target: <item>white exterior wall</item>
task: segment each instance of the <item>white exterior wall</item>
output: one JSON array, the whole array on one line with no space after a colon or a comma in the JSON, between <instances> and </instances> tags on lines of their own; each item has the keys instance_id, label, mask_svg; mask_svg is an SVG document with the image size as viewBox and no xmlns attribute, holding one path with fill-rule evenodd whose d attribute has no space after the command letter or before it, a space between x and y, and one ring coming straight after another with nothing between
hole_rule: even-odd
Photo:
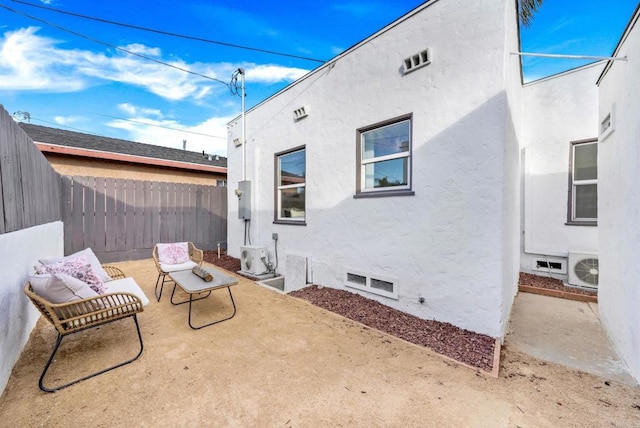
<instances>
[{"instance_id":1,"label":"white exterior wall","mask_svg":"<svg viewBox=\"0 0 640 428\"><path fill-rule=\"evenodd\" d=\"M517 269L517 255L505 262L503 258L517 239L503 222L505 216L517 215L517 184L504 184L518 173L505 170L505 162L516 157L515 148L505 149L506 133L514 145L515 131L504 129L507 112L505 77L505 16L513 7L511 0L473 2L450 0L432 3L390 26L327 65L315 71L247 113L247 179L252 181L251 244L268 246L271 260L274 256L271 233L279 233L279 271L287 275L286 255L291 253L309 255L311 260L311 282L341 289L346 268L398 279L399 300L366 294L390 306L424 318L442 321L495 337L503 336L505 322L503 305L511 301L512 295L504 300L505 263L512 266L507 276L510 281ZM408 113L413 113L412 131L413 139L412 180L415 196L354 199L356 178L356 129ZM274 225L274 153L306 144L306 226ZM233 192L242 177L242 149L231 142L241 136L241 121L230 124L228 160L229 180L229 254L239 256L244 234L244 222L237 219L237 199ZM403 76L402 60L428 47L433 50L432 64ZM310 116L294 123L292 110L309 105ZM420 295L426 298L424 305L418 302ZM506 197L510 208L503 209Z\"/></svg>"},{"instance_id":2,"label":"white exterior wall","mask_svg":"<svg viewBox=\"0 0 640 428\"><path fill-rule=\"evenodd\" d=\"M640 228L639 224L640 214L640 125L640 47L640 29L637 22L640 11L635 14L635 27L626 35L614 56L627 56L628 61L615 61L600 83L600 100L599 117L603 119L615 103L615 131L599 143L598 161L599 179L598 185L599 205L599 260L600 264L599 307L604 326L620 354L626 361L634 378L640 379Z\"/></svg>"},{"instance_id":3,"label":"white exterior wall","mask_svg":"<svg viewBox=\"0 0 640 428\"><path fill-rule=\"evenodd\" d=\"M522 111L522 90L520 58L510 53L519 51L518 22L515 2L507 1L505 11L506 30L504 35L505 39L505 84L507 96L508 107L505 113L504 179L502 217L503 236L502 249L502 302L501 324L503 337L509 318L514 298L517 292L520 260L521 175L520 166L520 150Z\"/></svg>"},{"instance_id":4,"label":"white exterior wall","mask_svg":"<svg viewBox=\"0 0 640 428\"><path fill-rule=\"evenodd\" d=\"M28 275L33 274L33 267L41 258L55 258L63 256L63 222L55 222L0 235L0 271L3 279L0 285L0 348L0 394L4 389L11 373L12 369L28 339L31 332L39 316L39 312L31 303L22 291Z\"/></svg>"},{"instance_id":5,"label":"white exterior wall","mask_svg":"<svg viewBox=\"0 0 640 428\"><path fill-rule=\"evenodd\" d=\"M597 226L586 226L566 225L567 217L570 141L597 138L598 94L596 82L605 64L599 63L584 67L526 85L524 89L523 107L524 181L524 247L521 259L521 271L532 273L532 261L535 256L542 255L566 258L569 252L579 252L598 253Z\"/></svg>"}]
</instances>

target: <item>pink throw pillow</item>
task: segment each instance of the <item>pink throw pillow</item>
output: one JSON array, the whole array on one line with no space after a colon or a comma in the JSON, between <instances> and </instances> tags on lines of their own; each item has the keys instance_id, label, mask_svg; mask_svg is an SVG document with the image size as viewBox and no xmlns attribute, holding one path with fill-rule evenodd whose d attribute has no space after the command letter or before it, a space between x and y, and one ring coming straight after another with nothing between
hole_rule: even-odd
<instances>
[{"instance_id":1,"label":"pink throw pillow","mask_svg":"<svg viewBox=\"0 0 640 428\"><path fill-rule=\"evenodd\" d=\"M183 242L181 243L161 244L157 244L158 250L158 258L160 263L173 265L178 264L186 263L190 260L189 255L188 247L188 243Z\"/></svg>"},{"instance_id":2,"label":"pink throw pillow","mask_svg":"<svg viewBox=\"0 0 640 428\"><path fill-rule=\"evenodd\" d=\"M85 256L79 256L81 257L66 259L55 264L36 266L35 270L37 274L66 274L87 283L97 294L105 294L106 290L102 281L95 272L87 260Z\"/></svg>"}]
</instances>

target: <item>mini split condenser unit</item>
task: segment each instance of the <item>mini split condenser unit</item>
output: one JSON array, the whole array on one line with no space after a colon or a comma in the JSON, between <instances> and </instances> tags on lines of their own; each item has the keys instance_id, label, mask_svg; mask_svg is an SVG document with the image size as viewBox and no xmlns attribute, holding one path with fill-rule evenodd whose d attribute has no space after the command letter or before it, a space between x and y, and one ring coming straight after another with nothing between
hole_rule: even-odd
<instances>
[{"instance_id":1,"label":"mini split condenser unit","mask_svg":"<svg viewBox=\"0 0 640 428\"><path fill-rule=\"evenodd\" d=\"M599 280L599 265L597 255L580 253L569 253L568 264L568 276L569 284L576 286L590 288L597 288Z\"/></svg>"},{"instance_id":2,"label":"mini split condenser unit","mask_svg":"<svg viewBox=\"0 0 640 428\"><path fill-rule=\"evenodd\" d=\"M241 271L251 275L260 275L268 273L268 269L266 265L267 259L267 254L266 247L262 246L241 246Z\"/></svg>"}]
</instances>

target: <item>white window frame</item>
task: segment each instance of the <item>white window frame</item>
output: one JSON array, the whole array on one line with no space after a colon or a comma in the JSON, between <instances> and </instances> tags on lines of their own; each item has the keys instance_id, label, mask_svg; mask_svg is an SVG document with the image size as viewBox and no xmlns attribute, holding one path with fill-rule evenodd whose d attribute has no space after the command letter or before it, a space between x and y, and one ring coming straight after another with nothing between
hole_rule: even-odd
<instances>
[{"instance_id":1,"label":"white window frame","mask_svg":"<svg viewBox=\"0 0 640 428\"><path fill-rule=\"evenodd\" d=\"M305 224L306 220L306 198L307 194L306 189L306 146L301 146L296 148L275 154L276 182L276 191L275 222L282 223ZM281 166L280 162L282 157L294 153L299 152L304 151L305 161L305 182L301 183L286 185L280 185L281 181ZM300 188L305 188L305 205L304 216L300 217L284 217L281 215L282 211L282 191L289 189L297 189Z\"/></svg>"},{"instance_id":2,"label":"white window frame","mask_svg":"<svg viewBox=\"0 0 640 428\"><path fill-rule=\"evenodd\" d=\"M597 224L597 213L595 218L582 218L576 216L576 211L577 203L576 199L577 195L577 187L587 185L598 185L598 179L576 180L575 177L575 169L576 165L575 160L575 152L577 147L593 144L598 144L598 140L596 139L576 141L571 143L571 148L570 189L571 196L570 197L570 206L568 224ZM596 166L597 164L597 157L596 159Z\"/></svg>"},{"instance_id":3,"label":"white window frame","mask_svg":"<svg viewBox=\"0 0 640 428\"><path fill-rule=\"evenodd\" d=\"M397 195L402 193L411 194L412 184L411 180L412 174L412 151L413 147L412 134L412 115L408 114L364 128L359 129L357 132L358 137L357 140L358 148L357 152L358 172L357 188L356 191L358 195L376 195L383 196L387 194ZM364 159L364 147L365 135L370 132L398 124L406 121L409 125L409 146L407 151L400 152L387 155ZM366 177L366 166L372 164L393 160L407 158L405 171L407 184L403 185L374 188L367 188Z\"/></svg>"}]
</instances>

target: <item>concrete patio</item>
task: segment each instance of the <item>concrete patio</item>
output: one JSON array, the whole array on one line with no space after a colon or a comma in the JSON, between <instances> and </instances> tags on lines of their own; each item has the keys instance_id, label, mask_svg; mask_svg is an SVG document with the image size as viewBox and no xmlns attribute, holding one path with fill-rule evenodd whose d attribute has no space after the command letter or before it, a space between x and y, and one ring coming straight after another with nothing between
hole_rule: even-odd
<instances>
[{"instance_id":1,"label":"concrete patio","mask_svg":"<svg viewBox=\"0 0 640 428\"><path fill-rule=\"evenodd\" d=\"M56 336L52 327L40 320L16 366L0 402L0 420L4 426L343 426L573 426L640 426L640 390L626 385L542 361L506 346L503 350L500 376L497 380L446 360L434 353L330 313L295 298L274 292L243 278L232 288L239 313L231 320L197 331L187 327L187 306L172 306L166 293L161 302L152 302L139 317L146 350L134 363L52 394L42 393L36 383ZM51 373L52 379L63 379L73 371L81 372L136 352L133 323L126 321L74 336L66 345ZM151 259L116 264L138 282L148 296L152 298L156 272ZM225 289L196 306L197 316L215 316L230 309Z\"/></svg>"}]
</instances>

